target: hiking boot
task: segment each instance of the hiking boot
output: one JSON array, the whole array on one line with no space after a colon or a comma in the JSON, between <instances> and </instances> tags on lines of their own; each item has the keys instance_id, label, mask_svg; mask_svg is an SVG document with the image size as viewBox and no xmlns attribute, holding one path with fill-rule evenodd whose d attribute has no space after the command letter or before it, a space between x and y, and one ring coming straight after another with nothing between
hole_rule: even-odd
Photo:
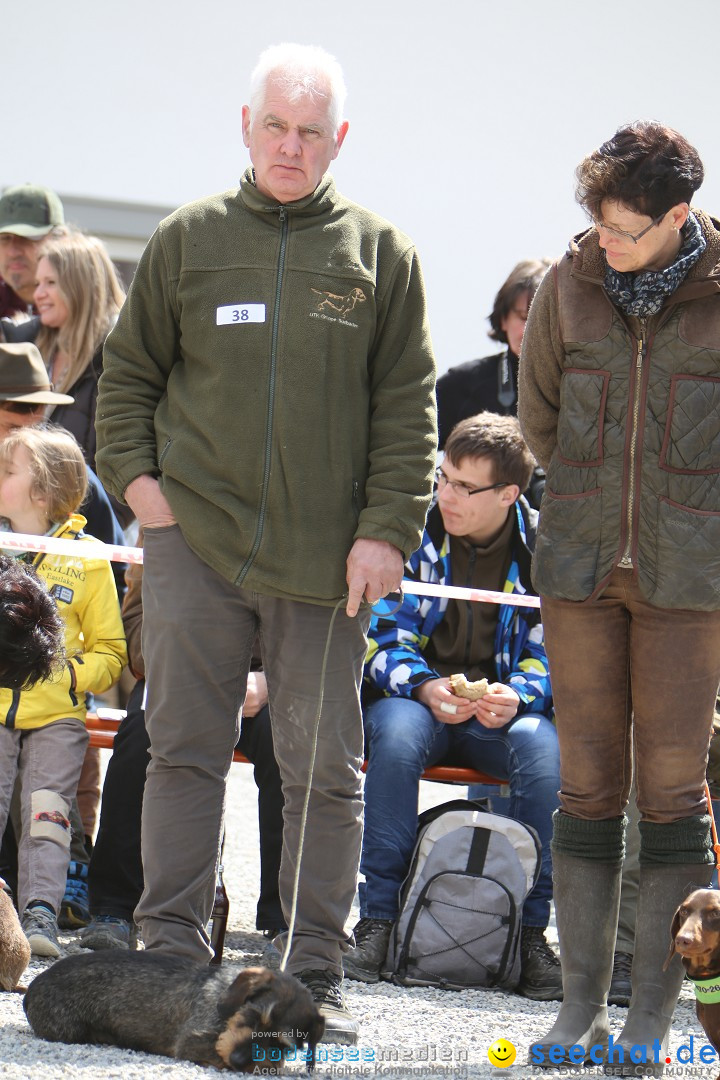
<instances>
[{"instance_id":1,"label":"hiking boot","mask_svg":"<svg viewBox=\"0 0 720 1080\"><path fill-rule=\"evenodd\" d=\"M88 876L88 865L74 861L70 861L68 869L65 893L61 902L57 923L61 930L74 930L88 925L91 920L89 905Z\"/></svg>"},{"instance_id":2,"label":"hiking boot","mask_svg":"<svg viewBox=\"0 0 720 1080\"><path fill-rule=\"evenodd\" d=\"M612 978L608 995L608 1004L628 1007L632 991L631 978L633 956L624 952L614 952Z\"/></svg>"},{"instance_id":3,"label":"hiking boot","mask_svg":"<svg viewBox=\"0 0 720 1080\"><path fill-rule=\"evenodd\" d=\"M128 950L137 948L137 933L133 924L129 921L121 918L108 915L93 916L88 926L82 929L78 936L79 944L84 948L97 951L112 949Z\"/></svg>"},{"instance_id":4,"label":"hiking boot","mask_svg":"<svg viewBox=\"0 0 720 1080\"><path fill-rule=\"evenodd\" d=\"M57 922L53 912L44 905L38 904L29 906L22 917L22 929L30 945L32 953L37 956L56 958L61 955L61 949L58 941Z\"/></svg>"},{"instance_id":5,"label":"hiking boot","mask_svg":"<svg viewBox=\"0 0 720 1080\"><path fill-rule=\"evenodd\" d=\"M313 999L325 1021L324 1035L320 1041L345 1045L356 1045L358 1037L358 1024L349 1013L341 990L342 978L327 970L305 969L294 976L310 991Z\"/></svg>"},{"instance_id":6,"label":"hiking boot","mask_svg":"<svg viewBox=\"0 0 720 1080\"><path fill-rule=\"evenodd\" d=\"M517 987L517 993L530 999L541 1001L562 1000L563 996L561 967L559 959L546 941L543 928L522 926L520 939L521 971L520 981Z\"/></svg>"},{"instance_id":7,"label":"hiking boot","mask_svg":"<svg viewBox=\"0 0 720 1080\"><path fill-rule=\"evenodd\" d=\"M394 924L393 920L361 918L354 928L356 946L343 955L343 971L347 978L367 983L379 982L381 969L386 957L391 932Z\"/></svg>"}]
</instances>

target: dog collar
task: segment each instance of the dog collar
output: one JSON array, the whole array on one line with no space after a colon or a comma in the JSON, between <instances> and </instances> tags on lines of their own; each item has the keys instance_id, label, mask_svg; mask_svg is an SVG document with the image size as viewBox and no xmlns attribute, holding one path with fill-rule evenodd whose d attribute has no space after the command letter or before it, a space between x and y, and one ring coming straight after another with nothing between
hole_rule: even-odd
<instances>
[{"instance_id":1,"label":"dog collar","mask_svg":"<svg viewBox=\"0 0 720 1080\"><path fill-rule=\"evenodd\" d=\"M691 980L694 986L695 993L697 1000L705 1003L712 1004L720 1002L720 977L716 976L708 979Z\"/></svg>"}]
</instances>

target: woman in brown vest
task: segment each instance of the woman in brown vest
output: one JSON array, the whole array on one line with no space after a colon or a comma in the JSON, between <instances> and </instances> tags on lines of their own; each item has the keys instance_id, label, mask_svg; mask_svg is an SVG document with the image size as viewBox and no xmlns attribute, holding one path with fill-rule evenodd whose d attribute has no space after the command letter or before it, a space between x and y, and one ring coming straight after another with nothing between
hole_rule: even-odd
<instances>
[{"instance_id":1,"label":"woman in brown vest","mask_svg":"<svg viewBox=\"0 0 720 1080\"><path fill-rule=\"evenodd\" d=\"M522 348L519 413L526 441L548 475L535 554L534 584L540 595L561 752L560 808L553 823L554 886L565 996L555 1027L530 1051L533 1062L547 1065L550 1045L581 1046L586 1060L601 1064L609 1033L606 999L612 970L627 804L634 755L641 837L640 874L631 1007L610 1059L631 1071L644 1052L659 1074L663 1069L671 1019L684 974L678 958L663 970L672 913L689 887L710 882L712 855L703 784L720 664L720 238L717 222L689 204L704 175L698 152L678 133L657 123L639 122L623 128L579 165L577 196L593 222L548 273L533 302Z\"/></svg>"}]
</instances>

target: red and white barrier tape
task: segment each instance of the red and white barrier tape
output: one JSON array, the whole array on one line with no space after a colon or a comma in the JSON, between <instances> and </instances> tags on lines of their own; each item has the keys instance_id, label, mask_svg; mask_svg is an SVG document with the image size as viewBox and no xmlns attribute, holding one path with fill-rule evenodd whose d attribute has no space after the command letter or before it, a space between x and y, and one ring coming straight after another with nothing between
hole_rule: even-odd
<instances>
[{"instance_id":1,"label":"red and white barrier tape","mask_svg":"<svg viewBox=\"0 0 720 1080\"><path fill-rule=\"evenodd\" d=\"M534 608L540 608L540 600L537 596L518 593L507 593L473 589L456 586L450 586L407 580L402 581L402 589L405 593L424 596L445 596L451 598Z\"/></svg>"},{"instance_id":2,"label":"red and white barrier tape","mask_svg":"<svg viewBox=\"0 0 720 1080\"><path fill-rule=\"evenodd\" d=\"M118 545L108 545L96 540L88 540L79 545L75 540L27 534L0 532L0 549L7 549L99 559L139 564L143 562L143 552L141 548ZM515 593L496 592L453 586L447 586L403 579L402 591L409 594L424 596L443 596L456 599L535 608L539 608L540 602L537 596Z\"/></svg>"},{"instance_id":3,"label":"red and white barrier tape","mask_svg":"<svg viewBox=\"0 0 720 1080\"><path fill-rule=\"evenodd\" d=\"M106 544L97 540L84 541L80 545L76 540L10 532L0 532L0 549L12 549L24 552L29 551L78 557L85 559L106 559L110 561L142 563L143 559L142 549L128 546Z\"/></svg>"}]
</instances>

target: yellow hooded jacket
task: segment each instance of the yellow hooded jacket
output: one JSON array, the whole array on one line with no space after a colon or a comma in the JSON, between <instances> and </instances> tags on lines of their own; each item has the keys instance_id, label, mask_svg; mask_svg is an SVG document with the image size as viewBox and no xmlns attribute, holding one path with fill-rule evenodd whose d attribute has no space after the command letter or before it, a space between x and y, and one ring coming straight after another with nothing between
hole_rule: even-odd
<instances>
[{"instance_id":1,"label":"yellow hooded jacket","mask_svg":"<svg viewBox=\"0 0 720 1080\"><path fill-rule=\"evenodd\" d=\"M127 651L116 588L109 561L95 558L85 559L78 550L78 557L38 553L33 560L36 571L54 597L65 624L66 663L63 670L51 679L25 691L0 690L0 721L10 728L37 729L63 718L74 717L84 722L87 710L86 693L103 693L117 681L127 660ZM87 520L81 515L74 514L51 535L56 537L77 540L79 550L83 542L94 539L80 534Z\"/></svg>"}]
</instances>

